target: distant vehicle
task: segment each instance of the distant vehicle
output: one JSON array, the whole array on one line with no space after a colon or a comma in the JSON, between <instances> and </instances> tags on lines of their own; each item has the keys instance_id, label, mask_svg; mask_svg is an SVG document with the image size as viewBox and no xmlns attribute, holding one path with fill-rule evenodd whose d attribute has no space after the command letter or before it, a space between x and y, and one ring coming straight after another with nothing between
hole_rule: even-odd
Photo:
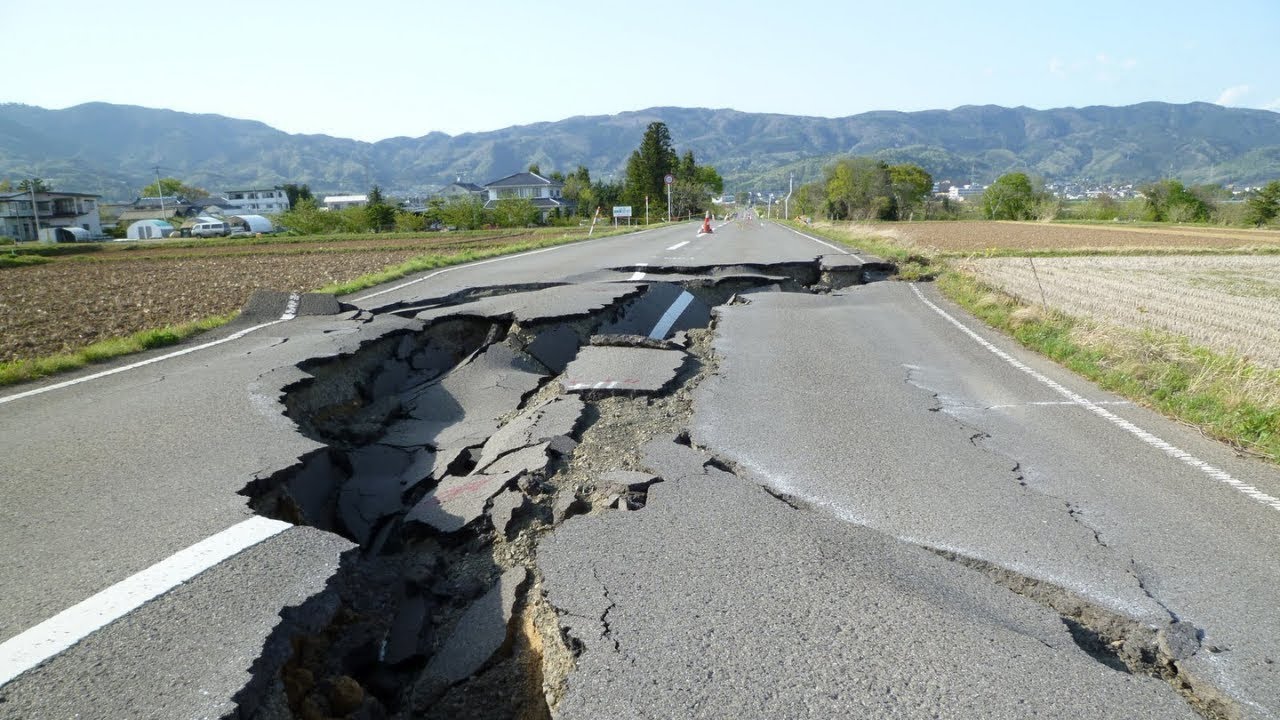
<instances>
[{"instance_id":1,"label":"distant vehicle","mask_svg":"<svg viewBox=\"0 0 1280 720\"><path fill-rule=\"evenodd\" d=\"M207 223L198 223L191 228L191 236L200 238L221 237L228 235L231 231L225 222L211 222Z\"/></svg>"}]
</instances>

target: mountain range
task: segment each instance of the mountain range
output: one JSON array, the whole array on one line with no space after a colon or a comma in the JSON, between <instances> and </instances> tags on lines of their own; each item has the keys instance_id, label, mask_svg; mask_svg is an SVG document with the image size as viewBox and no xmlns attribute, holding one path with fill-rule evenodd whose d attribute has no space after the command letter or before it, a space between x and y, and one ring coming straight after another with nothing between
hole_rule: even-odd
<instances>
[{"instance_id":1,"label":"mountain range","mask_svg":"<svg viewBox=\"0 0 1280 720\"><path fill-rule=\"evenodd\" d=\"M458 178L482 184L536 164L545 172L588 166L594 178L621 179L628 158L651 121L667 124L677 151L693 150L699 163L717 166L730 190L774 190L817 178L834 157L843 154L877 156L891 163L916 162L939 180L989 182L1006 171L1023 170L1048 180L1138 183L1171 176L1187 183L1257 184L1280 177L1280 113L1199 103L1181 104L1150 102L1120 107L1099 106L1042 110L987 105L915 112L876 111L835 119L717 109L659 107L604 116L586 116L455 136L434 132L417 138L397 137L372 143L320 135L289 134L256 121L93 102L56 111L15 103L0 104L0 179L43 178L53 189L100 194L109 199L131 199L158 174L213 191L306 182L316 193L363 192L376 183L395 196L423 195Z\"/></svg>"}]
</instances>

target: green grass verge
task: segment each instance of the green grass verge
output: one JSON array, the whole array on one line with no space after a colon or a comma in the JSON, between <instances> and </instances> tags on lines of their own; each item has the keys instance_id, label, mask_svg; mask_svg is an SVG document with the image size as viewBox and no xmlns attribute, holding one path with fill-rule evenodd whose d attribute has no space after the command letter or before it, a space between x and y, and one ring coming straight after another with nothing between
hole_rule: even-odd
<instances>
[{"instance_id":1,"label":"green grass verge","mask_svg":"<svg viewBox=\"0 0 1280 720\"><path fill-rule=\"evenodd\" d=\"M948 297L991 326L1006 332L1027 348L1035 350L1108 390L1198 428L1205 434L1275 462L1280 462L1280 371L1258 367L1244 357L1220 353L1189 343L1185 338L1158 332L1137 332L1103 327L1050 311L1022 305L1016 300L957 271L946 271L938 280L938 288Z\"/></svg>"},{"instance_id":2,"label":"green grass verge","mask_svg":"<svg viewBox=\"0 0 1280 720\"><path fill-rule=\"evenodd\" d=\"M92 344L71 353L33 359L0 363L0 386L10 385L82 368L90 364L137 352L176 344L194 335L223 325L237 317L234 313L161 328L141 331L127 337L106 339Z\"/></svg>"},{"instance_id":3,"label":"green grass verge","mask_svg":"<svg viewBox=\"0 0 1280 720\"><path fill-rule=\"evenodd\" d=\"M53 262L52 258L34 255L13 255L0 253L0 268L10 268L25 267Z\"/></svg>"}]
</instances>

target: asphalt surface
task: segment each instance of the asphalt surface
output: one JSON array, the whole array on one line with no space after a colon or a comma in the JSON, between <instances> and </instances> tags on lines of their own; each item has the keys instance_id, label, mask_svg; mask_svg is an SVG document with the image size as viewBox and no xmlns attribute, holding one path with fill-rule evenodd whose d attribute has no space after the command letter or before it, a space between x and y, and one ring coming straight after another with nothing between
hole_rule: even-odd
<instances>
[{"instance_id":1,"label":"asphalt surface","mask_svg":"<svg viewBox=\"0 0 1280 720\"><path fill-rule=\"evenodd\" d=\"M1191 717L1187 704L1162 681L1116 671L1080 650L1058 614L929 549L987 562L1077 595L1145 626L1189 621L1203 634L1183 665L1227 695L1246 717L1280 717L1276 660L1277 512L1134 438L1001 359L953 326L925 301L974 324L926 288L880 282L823 296L768 291L715 311L718 372L696 390L691 438L720 461L666 440L648 449L646 469L661 477L643 510L570 518L544 542L537 557L544 590L583 649L557 717L1027 717ZM565 246L428 273L342 300L378 313L304 316L276 321L237 337L238 326L201 339L228 341L123 372L7 401L61 379L0 394L0 539L11 551L0 556L0 643L251 515L240 490L321 447L282 415L281 389L305 376L296 366L455 313L533 321L577 318L643 295L649 284L702 276L718 265L727 276L832 255L822 266L837 270L869 260L757 220L742 218L695 238L697 223ZM351 544L316 529L294 528L245 550L114 622L0 688L0 717L216 717L230 710L281 611L318 593ZM515 410L539 369L511 357L491 366L471 363L427 390L403 434L453 438L450 448L483 444ZM1145 411L1125 405L978 328L979 333L1035 369L1165 440L1272 495L1280 495L1278 473ZM700 299L668 319L655 300L615 319L615 332L668 337L706 316ZM617 379L637 347L600 351L592 385ZM563 372L565 336L548 331L540 367ZM494 484L510 514L524 502L506 480ZM376 518L378 502L354 497L346 511ZM464 306L442 307L475 288L497 289ZM681 298L669 284L660 297Z\"/></svg>"}]
</instances>

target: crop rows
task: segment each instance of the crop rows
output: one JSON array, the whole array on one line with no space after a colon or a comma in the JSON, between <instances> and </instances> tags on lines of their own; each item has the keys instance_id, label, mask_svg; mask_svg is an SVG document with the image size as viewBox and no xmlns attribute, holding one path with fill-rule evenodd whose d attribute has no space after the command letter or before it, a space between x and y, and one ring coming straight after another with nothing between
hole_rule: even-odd
<instances>
[{"instance_id":1,"label":"crop rows","mask_svg":"<svg viewBox=\"0 0 1280 720\"><path fill-rule=\"evenodd\" d=\"M1265 256L1166 256L1162 257L1124 257L992 258L967 260L963 266L987 284L996 287L1030 305L1044 304L1065 314L1137 330L1154 329L1178 334L1221 352L1235 352L1272 367L1280 366L1280 258Z\"/></svg>"}]
</instances>

